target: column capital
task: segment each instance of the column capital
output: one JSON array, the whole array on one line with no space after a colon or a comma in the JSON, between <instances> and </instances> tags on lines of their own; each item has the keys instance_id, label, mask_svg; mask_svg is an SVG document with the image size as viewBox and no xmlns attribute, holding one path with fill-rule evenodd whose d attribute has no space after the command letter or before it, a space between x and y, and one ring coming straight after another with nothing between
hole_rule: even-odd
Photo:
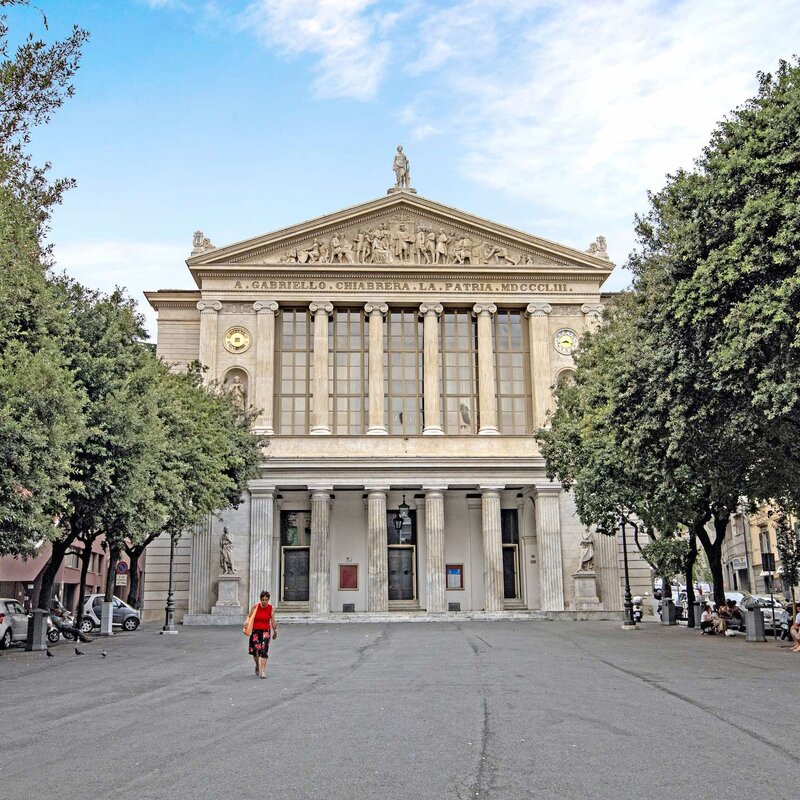
<instances>
[{"instance_id":1,"label":"column capital","mask_svg":"<svg viewBox=\"0 0 800 800\"><path fill-rule=\"evenodd\" d=\"M426 494L433 493L442 493L447 490L448 486L446 483L436 484L432 483L430 484L423 484L422 488L422 492Z\"/></svg>"},{"instance_id":2,"label":"column capital","mask_svg":"<svg viewBox=\"0 0 800 800\"><path fill-rule=\"evenodd\" d=\"M549 482L533 483L537 498L538 496L558 496L561 492L563 488L560 483Z\"/></svg>"},{"instance_id":3,"label":"column capital","mask_svg":"<svg viewBox=\"0 0 800 800\"><path fill-rule=\"evenodd\" d=\"M326 486L308 486L308 490L312 498L315 496L324 496L328 497L332 494L333 490L332 485Z\"/></svg>"},{"instance_id":4,"label":"column capital","mask_svg":"<svg viewBox=\"0 0 800 800\"><path fill-rule=\"evenodd\" d=\"M493 303L477 303L472 307L472 312L476 317L483 316L492 317L497 311L497 306Z\"/></svg>"},{"instance_id":5,"label":"column capital","mask_svg":"<svg viewBox=\"0 0 800 800\"><path fill-rule=\"evenodd\" d=\"M253 303L253 308L259 315L264 314L270 314L274 315L278 309L278 303L272 299L268 301L257 301Z\"/></svg>"},{"instance_id":6,"label":"column capital","mask_svg":"<svg viewBox=\"0 0 800 800\"><path fill-rule=\"evenodd\" d=\"M482 495L483 496L492 495L496 495L499 497L501 491L505 489L505 485L480 485L478 488Z\"/></svg>"},{"instance_id":7,"label":"column capital","mask_svg":"<svg viewBox=\"0 0 800 800\"><path fill-rule=\"evenodd\" d=\"M315 301L309 304L309 311L315 316L324 314L329 317L332 313L334 308L331 302L319 302Z\"/></svg>"},{"instance_id":8,"label":"column capital","mask_svg":"<svg viewBox=\"0 0 800 800\"><path fill-rule=\"evenodd\" d=\"M203 314L216 314L222 309L222 303L218 300L212 300L201 300L197 302L196 307Z\"/></svg>"},{"instance_id":9,"label":"column capital","mask_svg":"<svg viewBox=\"0 0 800 800\"><path fill-rule=\"evenodd\" d=\"M443 313L443 306L438 303L422 303L419 308L419 314L424 317L430 316L437 317Z\"/></svg>"},{"instance_id":10,"label":"column capital","mask_svg":"<svg viewBox=\"0 0 800 800\"><path fill-rule=\"evenodd\" d=\"M528 304L525 310L525 315L528 317L544 317L550 314L552 310L552 306L546 302L534 302Z\"/></svg>"},{"instance_id":11,"label":"column capital","mask_svg":"<svg viewBox=\"0 0 800 800\"><path fill-rule=\"evenodd\" d=\"M581 306L581 310L585 316L588 327L591 329L598 327L602 320L602 315L604 311L604 306L600 303L585 303Z\"/></svg>"},{"instance_id":12,"label":"column capital","mask_svg":"<svg viewBox=\"0 0 800 800\"><path fill-rule=\"evenodd\" d=\"M269 484L263 484L260 482L252 481L248 486L251 496L266 497L275 495L276 491L275 485Z\"/></svg>"},{"instance_id":13,"label":"column capital","mask_svg":"<svg viewBox=\"0 0 800 800\"><path fill-rule=\"evenodd\" d=\"M388 306L386 303L378 302L369 302L364 305L364 310L368 317L379 316L382 318L388 313Z\"/></svg>"}]
</instances>

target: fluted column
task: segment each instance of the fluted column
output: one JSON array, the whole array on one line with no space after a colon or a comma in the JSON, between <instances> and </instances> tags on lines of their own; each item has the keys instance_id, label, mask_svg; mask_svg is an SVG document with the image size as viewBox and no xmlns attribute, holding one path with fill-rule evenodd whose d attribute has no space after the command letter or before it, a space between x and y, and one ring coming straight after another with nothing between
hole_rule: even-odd
<instances>
[{"instance_id":1,"label":"fluted column","mask_svg":"<svg viewBox=\"0 0 800 800\"><path fill-rule=\"evenodd\" d=\"M309 308L314 317L314 372L313 399L310 435L331 435L329 419L329 392L328 359L329 344L328 337L328 319L333 310L333 304L312 302Z\"/></svg>"},{"instance_id":2,"label":"fluted column","mask_svg":"<svg viewBox=\"0 0 800 800\"><path fill-rule=\"evenodd\" d=\"M189 589L189 614L210 614L211 598L212 526L212 518L209 514L195 526L191 541L191 555Z\"/></svg>"},{"instance_id":3,"label":"fluted column","mask_svg":"<svg viewBox=\"0 0 800 800\"><path fill-rule=\"evenodd\" d=\"M200 335L198 359L203 366L208 367L203 375L203 382L207 384L216 379L216 361L218 314L222 307L222 303L217 300L204 300L197 302L197 307L200 312Z\"/></svg>"},{"instance_id":4,"label":"fluted column","mask_svg":"<svg viewBox=\"0 0 800 800\"><path fill-rule=\"evenodd\" d=\"M275 365L274 361L275 343L275 316L278 309L278 303L274 301L257 301L252 305L257 314L257 321L253 404L260 412L254 426L254 432L266 435L273 435L274 383Z\"/></svg>"},{"instance_id":5,"label":"fluted column","mask_svg":"<svg viewBox=\"0 0 800 800\"><path fill-rule=\"evenodd\" d=\"M331 487L311 489L311 519L309 609L311 613L326 614L330 612L330 556L329 533L329 508Z\"/></svg>"},{"instance_id":6,"label":"fluted column","mask_svg":"<svg viewBox=\"0 0 800 800\"><path fill-rule=\"evenodd\" d=\"M478 381L480 422L479 435L498 435L497 420L495 366L495 358L492 331L492 318L497 310L496 305L489 303L478 303L473 308L473 313L477 318L478 356Z\"/></svg>"},{"instance_id":7,"label":"fluted column","mask_svg":"<svg viewBox=\"0 0 800 800\"><path fill-rule=\"evenodd\" d=\"M563 574L559 504L561 488L559 484L546 483L535 485L536 495L535 502L537 530L539 550L540 598L542 611L564 611L564 601Z\"/></svg>"},{"instance_id":8,"label":"fluted column","mask_svg":"<svg viewBox=\"0 0 800 800\"><path fill-rule=\"evenodd\" d=\"M602 315L605 309L603 305L599 303L585 303L580 307L585 319L586 329L590 331L596 330L600 325L602 321Z\"/></svg>"},{"instance_id":9,"label":"fluted column","mask_svg":"<svg viewBox=\"0 0 800 800\"><path fill-rule=\"evenodd\" d=\"M443 435L443 430L441 423L440 397L439 344L439 326L438 319L443 311L442 304L421 304L419 312L423 319L423 332L424 424L423 435Z\"/></svg>"},{"instance_id":10,"label":"fluted column","mask_svg":"<svg viewBox=\"0 0 800 800\"><path fill-rule=\"evenodd\" d=\"M275 490L274 486L263 485L255 481L250 484L251 501L250 510L249 588L249 600L250 606L257 602L261 591L269 591L276 599L280 594L272 584L273 580L272 558L274 534L274 512Z\"/></svg>"},{"instance_id":11,"label":"fluted column","mask_svg":"<svg viewBox=\"0 0 800 800\"><path fill-rule=\"evenodd\" d=\"M551 405L552 385L550 358L550 339L548 323L548 316L552 310L551 304L544 302L537 302L528 304L525 314L529 319L529 345L531 364L531 377L534 431L543 426L547 423L547 413Z\"/></svg>"},{"instance_id":12,"label":"fluted column","mask_svg":"<svg viewBox=\"0 0 800 800\"><path fill-rule=\"evenodd\" d=\"M595 570L597 574L597 584L603 609L607 611L623 611L623 594L619 562L620 558L619 550L620 540L617 535L611 536L603 535L596 531L594 536L595 554Z\"/></svg>"},{"instance_id":13,"label":"fluted column","mask_svg":"<svg viewBox=\"0 0 800 800\"><path fill-rule=\"evenodd\" d=\"M382 303L367 303L364 308L369 320L369 359L368 363L369 401L368 435L388 435L384 420L384 381L383 358L383 321L389 307Z\"/></svg>"},{"instance_id":14,"label":"fluted column","mask_svg":"<svg viewBox=\"0 0 800 800\"><path fill-rule=\"evenodd\" d=\"M427 612L443 612L447 610L445 563L444 494L442 490L425 488L425 522L426 544Z\"/></svg>"},{"instance_id":15,"label":"fluted column","mask_svg":"<svg viewBox=\"0 0 800 800\"><path fill-rule=\"evenodd\" d=\"M384 489L368 491L367 509L368 513L368 565L367 588L367 611L374 612L388 612L388 552L387 529L387 493L388 487Z\"/></svg>"},{"instance_id":16,"label":"fluted column","mask_svg":"<svg viewBox=\"0 0 800 800\"><path fill-rule=\"evenodd\" d=\"M502 611L504 606L504 591L500 496L499 487L480 487L482 495L482 524L484 559L484 579L485 611Z\"/></svg>"}]
</instances>

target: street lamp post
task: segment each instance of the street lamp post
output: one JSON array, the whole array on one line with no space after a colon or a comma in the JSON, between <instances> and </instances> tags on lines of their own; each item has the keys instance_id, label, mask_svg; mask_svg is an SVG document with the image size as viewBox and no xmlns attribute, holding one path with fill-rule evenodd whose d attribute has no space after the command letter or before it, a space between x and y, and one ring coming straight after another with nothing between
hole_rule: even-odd
<instances>
[{"instance_id":1,"label":"street lamp post","mask_svg":"<svg viewBox=\"0 0 800 800\"><path fill-rule=\"evenodd\" d=\"M402 503L399 505L398 514L393 520L394 527L398 533L401 531L406 521L409 517L410 506L405 502L405 494L404 492Z\"/></svg>"},{"instance_id":2,"label":"street lamp post","mask_svg":"<svg viewBox=\"0 0 800 800\"><path fill-rule=\"evenodd\" d=\"M623 547L624 575L624 602L623 606L624 610L623 628L626 629L636 628L636 623L633 617L633 605L630 587L629 569L627 548L626 525L625 519L621 518L621 527Z\"/></svg>"},{"instance_id":3,"label":"street lamp post","mask_svg":"<svg viewBox=\"0 0 800 800\"><path fill-rule=\"evenodd\" d=\"M174 534L170 532L170 549L168 579L168 586L167 599L165 609L165 624L160 632L162 634L178 634L178 629L174 622L174 603L173 580L174 558L176 539Z\"/></svg>"}]
</instances>

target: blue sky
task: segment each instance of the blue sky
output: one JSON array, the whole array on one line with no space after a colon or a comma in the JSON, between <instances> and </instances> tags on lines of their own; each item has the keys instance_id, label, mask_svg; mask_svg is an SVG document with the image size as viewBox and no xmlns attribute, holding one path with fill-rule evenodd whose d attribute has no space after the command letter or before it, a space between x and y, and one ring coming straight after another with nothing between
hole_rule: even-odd
<instances>
[{"instance_id":1,"label":"blue sky","mask_svg":"<svg viewBox=\"0 0 800 800\"><path fill-rule=\"evenodd\" d=\"M424 196L583 250L599 233L607 236L611 258L622 266L633 246L633 215L646 209L646 191L659 189L667 173L692 164L719 119L755 92L757 70L769 71L800 48L800 16L796 2L600 0L560 3L552 0L112 0L36 0L49 20L49 32L33 8L10 11L11 35L32 31L46 38L63 35L75 22L91 32L72 99L33 138L35 158L52 161L54 174L76 177L78 185L54 213L51 236L58 264L85 283L105 290L126 285L153 323L142 290L194 287L184 263L198 227L219 246L381 196L395 180L390 165L396 144L403 144L411 163L413 185ZM623 289L629 278L620 265L606 287Z\"/></svg>"}]
</instances>

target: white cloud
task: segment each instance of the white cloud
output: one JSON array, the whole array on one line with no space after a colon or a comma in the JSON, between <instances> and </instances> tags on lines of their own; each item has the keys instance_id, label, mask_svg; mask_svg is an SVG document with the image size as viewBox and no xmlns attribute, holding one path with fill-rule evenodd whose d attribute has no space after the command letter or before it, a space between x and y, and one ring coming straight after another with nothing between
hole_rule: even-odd
<instances>
[{"instance_id":1,"label":"white cloud","mask_svg":"<svg viewBox=\"0 0 800 800\"><path fill-rule=\"evenodd\" d=\"M143 292L159 288L193 288L187 286L185 261L191 250L190 243L183 244L130 241L86 241L55 245L53 253L56 271L65 271L73 278L86 285L107 293L123 286L138 304L139 310L145 317L149 333L154 341L156 332L156 315L143 296Z\"/></svg>"},{"instance_id":2,"label":"white cloud","mask_svg":"<svg viewBox=\"0 0 800 800\"><path fill-rule=\"evenodd\" d=\"M384 77L390 53L390 43L384 38L400 17L397 12L380 12L377 0L257 0L247 9L241 25L252 30L268 45L274 45L289 56L311 56L316 59L314 88L321 97L343 97L365 101L374 97Z\"/></svg>"}]
</instances>

